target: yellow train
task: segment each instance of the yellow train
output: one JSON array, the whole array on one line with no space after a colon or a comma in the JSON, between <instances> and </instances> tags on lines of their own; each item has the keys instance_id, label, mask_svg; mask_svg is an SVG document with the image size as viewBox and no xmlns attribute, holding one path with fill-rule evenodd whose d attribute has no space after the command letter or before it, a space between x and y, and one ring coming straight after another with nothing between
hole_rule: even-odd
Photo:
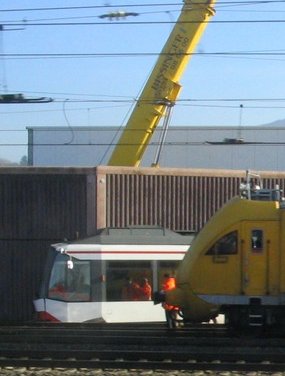
<instances>
[{"instance_id":1,"label":"yellow train","mask_svg":"<svg viewBox=\"0 0 285 376\"><path fill-rule=\"evenodd\" d=\"M234 198L224 205L210 220L199 233L194 240L179 267L176 277L176 288L165 293L165 301L169 304L179 306L185 321L196 322L209 321L221 313L225 315L225 323L234 328L279 325L285 320L285 205L279 188L270 190L254 185L249 173L246 181L242 186L240 196Z\"/></svg>"}]
</instances>

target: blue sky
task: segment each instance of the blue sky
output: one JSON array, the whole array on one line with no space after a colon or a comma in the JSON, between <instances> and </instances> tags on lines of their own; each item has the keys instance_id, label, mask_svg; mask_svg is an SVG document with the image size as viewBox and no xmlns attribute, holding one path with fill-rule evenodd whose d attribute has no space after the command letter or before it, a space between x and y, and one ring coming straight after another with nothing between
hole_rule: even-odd
<instances>
[{"instance_id":1,"label":"blue sky","mask_svg":"<svg viewBox=\"0 0 285 376\"><path fill-rule=\"evenodd\" d=\"M140 53L159 53L167 38L179 13L183 1L155 0L107 0L48 0L2 0L0 7L0 23L4 26L1 34L0 93L22 93L27 97L47 96L55 100L49 104L0 104L1 130L0 157L17 162L27 153L27 126L119 126L126 123L130 106L142 88L156 60L156 56L145 56ZM285 97L285 55L284 37L285 33L285 2L244 2L224 1L216 3L216 14L207 28L197 48L198 55L194 55L180 81L183 87L180 97L181 101L175 106L171 125L212 126L261 125L284 119ZM47 54L77 54L83 53L112 54L137 53L137 56L50 58ZM100 15L119 10L140 13L136 16L116 22L98 18ZM22 54L43 54L46 56L26 58ZM77 25L49 25L56 23L77 23ZM245 55L245 53L259 52L263 55ZM53 8L53 10L39 10L39 8ZM211 53L224 53L219 55L208 55ZM134 22L147 22L142 25ZM235 52L239 55L226 54ZM242 113L239 105L243 105Z\"/></svg>"}]
</instances>

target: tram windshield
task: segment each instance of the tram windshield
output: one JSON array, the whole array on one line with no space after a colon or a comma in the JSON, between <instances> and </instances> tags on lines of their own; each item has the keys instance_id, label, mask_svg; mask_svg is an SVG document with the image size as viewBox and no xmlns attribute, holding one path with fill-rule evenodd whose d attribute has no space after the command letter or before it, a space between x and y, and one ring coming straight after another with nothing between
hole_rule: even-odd
<instances>
[{"instance_id":1,"label":"tram windshield","mask_svg":"<svg viewBox=\"0 0 285 376\"><path fill-rule=\"evenodd\" d=\"M52 299L62 300L67 301L90 301L90 261L85 261L73 259L73 269L68 268L68 263L69 257L66 255L58 254L54 263L51 273L49 284L48 293L48 297Z\"/></svg>"}]
</instances>

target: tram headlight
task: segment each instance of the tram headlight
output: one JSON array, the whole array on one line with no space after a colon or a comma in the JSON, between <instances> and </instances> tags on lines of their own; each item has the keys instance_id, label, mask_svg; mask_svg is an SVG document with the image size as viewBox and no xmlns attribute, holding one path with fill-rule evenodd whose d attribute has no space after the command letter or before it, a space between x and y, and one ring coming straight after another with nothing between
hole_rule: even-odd
<instances>
[{"instance_id":1,"label":"tram headlight","mask_svg":"<svg viewBox=\"0 0 285 376\"><path fill-rule=\"evenodd\" d=\"M73 269L74 265L74 264L71 258L67 261L67 268L69 269Z\"/></svg>"}]
</instances>

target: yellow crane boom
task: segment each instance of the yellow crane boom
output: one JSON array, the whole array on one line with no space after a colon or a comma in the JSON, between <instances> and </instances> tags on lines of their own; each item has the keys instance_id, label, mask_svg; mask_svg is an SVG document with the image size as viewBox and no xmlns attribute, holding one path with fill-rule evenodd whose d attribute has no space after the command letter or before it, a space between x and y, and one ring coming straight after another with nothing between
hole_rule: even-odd
<instances>
[{"instance_id":1,"label":"yellow crane boom","mask_svg":"<svg viewBox=\"0 0 285 376\"><path fill-rule=\"evenodd\" d=\"M151 74L148 79L142 92L114 150L109 161L108 165L119 166L139 166L146 148L161 118L165 115L166 111L169 106L173 106L180 92L181 86L178 82L184 71L206 27L209 20L215 13L213 6L216 0L185 0L179 17L159 57Z\"/></svg>"}]
</instances>

